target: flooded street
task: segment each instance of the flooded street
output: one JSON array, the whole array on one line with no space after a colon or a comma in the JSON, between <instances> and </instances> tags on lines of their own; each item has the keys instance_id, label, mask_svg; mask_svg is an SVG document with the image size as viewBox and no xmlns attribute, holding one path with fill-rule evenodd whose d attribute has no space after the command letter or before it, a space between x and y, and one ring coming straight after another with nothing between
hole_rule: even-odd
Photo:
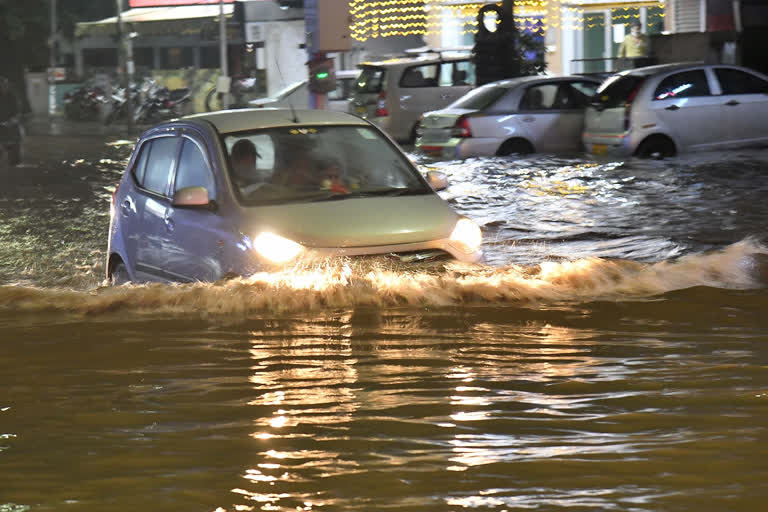
<instances>
[{"instance_id":1,"label":"flooded street","mask_svg":"<svg viewBox=\"0 0 768 512\"><path fill-rule=\"evenodd\" d=\"M542 510L595 511L756 511L768 497L768 243L768 150L690 155L661 161L597 160L580 155L435 161L411 155L421 168L444 170L451 185L441 195L484 228L486 264L448 266L442 273L343 263L210 284L105 286L104 273L110 198L135 139L116 130L84 132L65 126L53 137L30 131L25 165L1 176L0 209L0 511L198 511L205 512L325 510L480 511Z\"/></svg>"}]
</instances>

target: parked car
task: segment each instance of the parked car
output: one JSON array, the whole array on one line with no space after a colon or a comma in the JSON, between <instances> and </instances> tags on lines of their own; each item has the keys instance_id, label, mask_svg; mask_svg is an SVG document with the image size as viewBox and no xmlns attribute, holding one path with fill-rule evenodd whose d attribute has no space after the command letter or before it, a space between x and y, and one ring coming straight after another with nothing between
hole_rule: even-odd
<instances>
[{"instance_id":1,"label":"parked car","mask_svg":"<svg viewBox=\"0 0 768 512\"><path fill-rule=\"evenodd\" d=\"M435 191L446 186L445 176L435 171L422 175L393 141L369 122L347 113L317 110L243 109L193 115L160 124L142 133L112 199L106 274L113 284L129 281L212 281L321 258L342 256L383 255L405 262L416 260L453 260L472 262L482 259L480 229L474 222L456 213Z\"/></svg>"},{"instance_id":2,"label":"parked car","mask_svg":"<svg viewBox=\"0 0 768 512\"><path fill-rule=\"evenodd\" d=\"M309 107L309 88L308 90L309 78L289 84L272 96L259 98L248 101L249 106L255 108L287 108L291 107L299 109L305 109Z\"/></svg>"},{"instance_id":3,"label":"parked car","mask_svg":"<svg viewBox=\"0 0 768 512\"><path fill-rule=\"evenodd\" d=\"M304 109L309 107L310 93L308 86L310 80L306 79L288 85L273 96L255 99L248 102L251 107L262 108L299 108ZM351 96L355 81L360 72L359 70L340 70L335 72L337 86L335 90L328 93L326 109L344 112L348 111Z\"/></svg>"},{"instance_id":4,"label":"parked car","mask_svg":"<svg viewBox=\"0 0 768 512\"><path fill-rule=\"evenodd\" d=\"M450 158L520 154L536 152L576 152L582 149L583 114L586 106L600 83L598 79L581 76L550 77L544 76L530 76L489 83L471 91L444 109L430 112L424 114L417 132L416 149L428 155Z\"/></svg>"},{"instance_id":5,"label":"parked car","mask_svg":"<svg viewBox=\"0 0 768 512\"><path fill-rule=\"evenodd\" d=\"M442 108L464 95L475 85L475 67L468 53L442 52L363 63L358 66L360 71L349 112L370 120L399 142L414 142L419 117L425 112Z\"/></svg>"},{"instance_id":6,"label":"parked car","mask_svg":"<svg viewBox=\"0 0 768 512\"><path fill-rule=\"evenodd\" d=\"M678 63L638 68L614 75L600 86L592 104L585 112L585 131L582 137L587 150L594 154L608 154L667 157L679 153L700 150L710 150L768 144L768 76L744 67L718 64Z\"/></svg>"},{"instance_id":7,"label":"parked car","mask_svg":"<svg viewBox=\"0 0 768 512\"><path fill-rule=\"evenodd\" d=\"M339 70L335 72L337 88L327 94L327 109L344 112L348 112L350 102L353 96L355 85L361 70Z\"/></svg>"}]
</instances>

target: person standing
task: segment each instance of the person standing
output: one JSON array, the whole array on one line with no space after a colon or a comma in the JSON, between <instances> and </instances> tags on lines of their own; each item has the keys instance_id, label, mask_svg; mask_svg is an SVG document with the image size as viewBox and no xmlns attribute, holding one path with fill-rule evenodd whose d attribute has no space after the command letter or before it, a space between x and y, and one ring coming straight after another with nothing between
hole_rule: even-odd
<instances>
[{"instance_id":1,"label":"person standing","mask_svg":"<svg viewBox=\"0 0 768 512\"><path fill-rule=\"evenodd\" d=\"M626 35L619 47L617 57L622 58L642 58L648 56L648 39L646 35L642 33L642 26L640 21L634 20L631 24L630 34Z\"/></svg>"}]
</instances>

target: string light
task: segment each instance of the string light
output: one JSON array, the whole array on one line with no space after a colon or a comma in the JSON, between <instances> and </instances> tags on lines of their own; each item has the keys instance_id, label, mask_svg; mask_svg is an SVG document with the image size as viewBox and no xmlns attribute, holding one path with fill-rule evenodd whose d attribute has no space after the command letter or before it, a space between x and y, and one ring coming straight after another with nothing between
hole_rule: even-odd
<instances>
[{"instance_id":1,"label":"string light","mask_svg":"<svg viewBox=\"0 0 768 512\"><path fill-rule=\"evenodd\" d=\"M486 3L467 3L457 4L455 0L350 0L350 34L353 39L362 42L372 38L400 37L414 35L438 35L446 28L452 28L451 32L462 35L478 33L477 13ZM518 30L544 34L549 29L580 30L606 26L605 15L585 15L585 6L562 5L562 0L514 0L515 24ZM628 24L640 17L639 12L625 12L642 6L649 7L646 18L646 24L662 22L665 15L663 11L664 0L647 0L623 7L611 8L611 25Z\"/></svg>"}]
</instances>

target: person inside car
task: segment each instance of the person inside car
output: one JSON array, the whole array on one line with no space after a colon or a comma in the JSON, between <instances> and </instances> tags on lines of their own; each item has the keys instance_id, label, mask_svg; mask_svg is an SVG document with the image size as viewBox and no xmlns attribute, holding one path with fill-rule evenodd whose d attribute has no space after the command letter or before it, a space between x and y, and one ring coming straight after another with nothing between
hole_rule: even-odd
<instances>
[{"instance_id":1,"label":"person inside car","mask_svg":"<svg viewBox=\"0 0 768 512\"><path fill-rule=\"evenodd\" d=\"M236 184L240 190L241 194L248 195L261 187L263 183L259 178L256 167L256 161L260 156L253 143L247 139L240 139L233 145L230 156L233 172L233 177Z\"/></svg>"}]
</instances>

